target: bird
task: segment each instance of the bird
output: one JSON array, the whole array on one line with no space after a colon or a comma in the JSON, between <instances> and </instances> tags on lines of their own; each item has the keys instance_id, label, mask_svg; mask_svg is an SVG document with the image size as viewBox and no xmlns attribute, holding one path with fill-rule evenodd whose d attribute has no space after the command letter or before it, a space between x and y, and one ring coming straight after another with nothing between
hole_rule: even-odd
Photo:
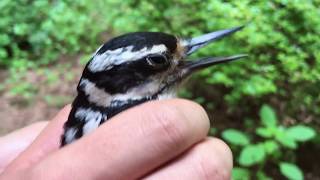
<instances>
[{"instance_id":1,"label":"bird","mask_svg":"<svg viewBox=\"0 0 320 180\"><path fill-rule=\"evenodd\" d=\"M175 98L180 84L192 74L192 73L214 65L240 59L248 55L242 54L223 57L207 57L196 60L187 60L188 57L202 47L210 43L241 30L245 26L239 26L231 28L212 32L196 37L187 39L161 32L134 32L118 36L108 41L98 48L87 63L77 86L77 95L72 103L72 108L65 124L63 133L61 137L61 147L73 142L97 129L100 125L109 120L114 116L125 110L148 101Z\"/></svg>"}]
</instances>

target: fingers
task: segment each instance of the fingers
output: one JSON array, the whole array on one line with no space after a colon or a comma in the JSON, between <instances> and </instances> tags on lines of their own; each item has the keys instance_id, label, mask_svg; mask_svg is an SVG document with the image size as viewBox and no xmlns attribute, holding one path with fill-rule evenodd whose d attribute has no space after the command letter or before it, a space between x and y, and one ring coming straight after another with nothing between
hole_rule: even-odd
<instances>
[{"instance_id":1,"label":"fingers","mask_svg":"<svg viewBox=\"0 0 320 180\"><path fill-rule=\"evenodd\" d=\"M183 180L205 179L226 180L230 179L232 166L232 155L230 150L228 146L222 141L218 139L214 138L207 138L207 139L199 143L172 162L171 162L158 170L147 176L143 179L150 180L160 180L165 179L176 180L185 179Z\"/></svg>"},{"instance_id":2,"label":"fingers","mask_svg":"<svg viewBox=\"0 0 320 180\"><path fill-rule=\"evenodd\" d=\"M52 179L84 179L135 179L142 176L180 154L194 144L200 141L206 137L209 127L209 120L204 110L198 105L190 101L182 100L167 100L165 101L155 101L146 103L119 114L90 134L58 151L45 159L34 168L32 175L38 179L52 177ZM48 172L48 169L54 169L54 172Z\"/></svg>"},{"instance_id":3,"label":"fingers","mask_svg":"<svg viewBox=\"0 0 320 180\"><path fill-rule=\"evenodd\" d=\"M0 174L8 164L14 159L25 149L30 145L48 123L49 122L37 122L21 129L20 129L0 138Z\"/></svg>"},{"instance_id":4,"label":"fingers","mask_svg":"<svg viewBox=\"0 0 320 180\"><path fill-rule=\"evenodd\" d=\"M24 169L31 166L39 161L50 153L58 149L59 147L60 141L60 137L63 131L63 125L64 123L67 119L69 112L71 108L70 105L65 107L49 122L49 123L40 134L34 141L25 151L20 154L18 158L13 161L6 170L7 172L11 171L15 171L20 169Z\"/></svg>"}]
</instances>

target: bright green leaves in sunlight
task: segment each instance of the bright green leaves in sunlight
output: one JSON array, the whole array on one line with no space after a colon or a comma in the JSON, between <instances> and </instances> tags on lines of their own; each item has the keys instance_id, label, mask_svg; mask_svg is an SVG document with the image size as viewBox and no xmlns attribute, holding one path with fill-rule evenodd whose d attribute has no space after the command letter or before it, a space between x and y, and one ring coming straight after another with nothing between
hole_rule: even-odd
<instances>
[{"instance_id":1,"label":"bright green leaves in sunlight","mask_svg":"<svg viewBox=\"0 0 320 180\"><path fill-rule=\"evenodd\" d=\"M315 137L316 133L314 129L304 125L298 125L286 127L279 125L277 116L275 111L270 105L264 104L259 111L260 121L260 126L254 130L251 129L252 133L242 132L235 129L227 129L222 132L222 138L228 142L237 155L236 156L239 167L235 167L232 173L232 179L236 180L248 179L255 177L254 179L264 180L271 179L263 170L262 168L270 161L278 163L280 173L290 179L303 179L303 173L298 166L291 162L289 163L283 163L282 160L288 161L284 155L286 153L292 153L294 149L298 148L300 142L305 142L310 140ZM254 167L260 167L258 171L254 174L246 168Z\"/></svg>"},{"instance_id":2,"label":"bright green leaves in sunlight","mask_svg":"<svg viewBox=\"0 0 320 180\"><path fill-rule=\"evenodd\" d=\"M267 155L268 154L270 155L276 152L279 148L278 142L277 144L276 141L272 140L268 140L264 142L263 145L264 149Z\"/></svg>"},{"instance_id":3,"label":"bright green leaves in sunlight","mask_svg":"<svg viewBox=\"0 0 320 180\"><path fill-rule=\"evenodd\" d=\"M232 180L250 180L250 171L248 169L236 167L234 169L233 167L232 174Z\"/></svg>"},{"instance_id":4,"label":"bright green leaves in sunlight","mask_svg":"<svg viewBox=\"0 0 320 180\"><path fill-rule=\"evenodd\" d=\"M284 162L280 163L280 170L282 174L286 177L291 180L303 180L303 178L304 180L303 173L300 169L299 167L294 164L290 163L289 163Z\"/></svg>"},{"instance_id":5,"label":"bright green leaves in sunlight","mask_svg":"<svg viewBox=\"0 0 320 180\"><path fill-rule=\"evenodd\" d=\"M276 126L277 122L277 118L275 113L273 109L269 106L267 105L263 105L260 111L260 117L262 124L266 126L267 127L272 127Z\"/></svg>"},{"instance_id":6,"label":"bright green leaves in sunlight","mask_svg":"<svg viewBox=\"0 0 320 180\"><path fill-rule=\"evenodd\" d=\"M93 3L88 0L84 0L79 3L75 3L69 0L52 2L39 0L30 1L19 1L1 0L0 3L0 55L0 66L4 66L12 68L14 61L26 61L36 65L47 64L51 62L57 61L57 57L63 54L86 53L93 51L101 40L98 37L99 33L107 30L105 23L105 17L97 16L99 8L97 8L99 3Z\"/></svg>"},{"instance_id":7,"label":"bright green leaves in sunlight","mask_svg":"<svg viewBox=\"0 0 320 180\"><path fill-rule=\"evenodd\" d=\"M242 133L242 132L235 129L228 129L224 131L223 130L222 136L226 141L234 145L237 145L244 146L249 144L249 139L246 134Z\"/></svg>"},{"instance_id":8,"label":"bright green leaves in sunlight","mask_svg":"<svg viewBox=\"0 0 320 180\"><path fill-rule=\"evenodd\" d=\"M269 138L272 137L276 130L276 127L268 127L270 128L266 127L258 127L256 130L256 134L260 136L265 138Z\"/></svg>"},{"instance_id":9,"label":"bright green leaves in sunlight","mask_svg":"<svg viewBox=\"0 0 320 180\"><path fill-rule=\"evenodd\" d=\"M316 133L312 128L302 125L300 125L292 126L288 128L278 125L277 127L277 119L275 111L268 105L263 105L259 112L261 123L264 126L256 128L256 134L264 138L273 138L283 145L284 146L291 149L296 149L297 147L297 142L300 141L300 142L307 141L315 137Z\"/></svg>"},{"instance_id":10,"label":"bright green leaves in sunlight","mask_svg":"<svg viewBox=\"0 0 320 180\"><path fill-rule=\"evenodd\" d=\"M288 136L285 130L281 127L279 127L276 132L276 135L274 137L280 144L287 148L292 149L296 149L297 147L297 143L292 137Z\"/></svg>"},{"instance_id":11,"label":"bright green leaves in sunlight","mask_svg":"<svg viewBox=\"0 0 320 180\"><path fill-rule=\"evenodd\" d=\"M245 166L250 166L259 163L263 161L265 157L265 151L263 146L259 144L255 144L257 145L249 145L245 147L244 148L241 152L240 155L239 161L240 165Z\"/></svg>"},{"instance_id":12,"label":"bright green leaves in sunlight","mask_svg":"<svg viewBox=\"0 0 320 180\"><path fill-rule=\"evenodd\" d=\"M309 127L301 125L296 125L298 126L294 126L287 129L287 135L294 139L294 140L303 142L312 139L316 134L315 130Z\"/></svg>"}]
</instances>

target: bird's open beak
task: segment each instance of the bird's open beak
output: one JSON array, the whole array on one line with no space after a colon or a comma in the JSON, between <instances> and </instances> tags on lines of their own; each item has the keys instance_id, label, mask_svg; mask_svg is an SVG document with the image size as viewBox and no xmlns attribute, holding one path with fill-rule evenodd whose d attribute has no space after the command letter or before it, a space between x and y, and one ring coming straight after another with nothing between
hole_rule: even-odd
<instances>
[{"instance_id":1,"label":"bird's open beak","mask_svg":"<svg viewBox=\"0 0 320 180\"><path fill-rule=\"evenodd\" d=\"M241 27L230 28L232 29L221 30L202 35L202 36L197 37L186 40L183 40L183 45L186 51L185 50L185 55L188 56L193 53L197 50L206 45L214 41L234 33L242 29L245 26L239 26ZM202 58L196 61L183 61L181 62L182 68L184 72L184 76L185 76L197 70L199 70L213 65L227 62L239 59L243 57L246 57L248 55L242 54L238 55L237 55L225 57L216 57Z\"/></svg>"}]
</instances>

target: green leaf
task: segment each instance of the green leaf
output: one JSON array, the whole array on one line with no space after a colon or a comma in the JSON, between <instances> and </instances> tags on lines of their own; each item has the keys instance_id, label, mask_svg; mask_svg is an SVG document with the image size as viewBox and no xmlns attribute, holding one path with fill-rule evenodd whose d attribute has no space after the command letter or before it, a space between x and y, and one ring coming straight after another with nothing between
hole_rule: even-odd
<instances>
[{"instance_id":1,"label":"green leaf","mask_svg":"<svg viewBox=\"0 0 320 180\"><path fill-rule=\"evenodd\" d=\"M232 169L232 180L249 180L250 178L250 171L248 170L249 169L236 167Z\"/></svg>"},{"instance_id":2,"label":"green leaf","mask_svg":"<svg viewBox=\"0 0 320 180\"><path fill-rule=\"evenodd\" d=\"M257 174L257 179L260 180L272 180L272 178L267 176L263 171L258 171Z\"/></svg>"},{"instance_id":3,"label":"green leaf","mask_svg":"<svg viewBox=\"0 0 320 180\"><path fill-rule=\"evenodd\" d=\"M264 142L263 144L265 151L267 154L271 154L277 150L278 150L279 146L275 141L271 140Z\"/></svg>"},{"instance_id":4,"label":"green leaf","mask_svg":"<svg viewBox=\"0 0 320 180\"><path fill-rule=\"evenodd\" d=\"M7 51L3 48L0 48L0 58L2 59L7 57L8 55Z\"/></svg>"},{"instance_id":5,"label":"green leaf","mask_svg":"<svg viewBox=\"0 0 320 180\"><path fill-rule=\"evenodd\" d=\"M17 35L23 35L27 34L28 28L29 28L27 24L23 23L21 24L15 24L13 28L14 33Z\"/></svg>"},{"instance_id":6,"label":"green leaf","mask_svg":"<svg viewBox=\"0 0 320 180\"><path fill-rule=\"evenodd\" d=\"M276 126L277 122L277 118L275 113L273 109L268 105L263 105L261 109L260 110L260 117L262 124L268 127L272 127Z\"/></svg>"},{"instance_id":7,"label":"green leaf","mask_svg":"<svg viewBox=\"0 0 320 180\"><path fill-rule=\"evenodd\" d=\"M228 142L234 145L239 145L243 146L248 145L250 141L246 134L242 133L242 132L235 129L228 129L222 132L222 138Z\"/></svg>"},{"instance_id":8,"label":"green leaf","mask_svg":"<svg viewBox=\"0 0 320 180\"><path fill-rule=\"evenodd\" d=\"M294 164L290 163L283 162L281 163L280 164L280 171L283 175L289 179L296 180L303 180L303 178L304 180L303 173L299 167Z\"/></svg>"},{"instance_id":9,"label":"green leaf","mask_svg":"<svg viewBox=\"0 0 320 180\"><path fill-rule=\"evenodd\" d=\"M10 37L6 34L0 34L0 46L4 46L9 44L10 42Z\"/></svg>"},{"instance_id":10,"label":"green leaf","mask_svg":"<svg viewBox=\"0 0 320 180\"><path fill-rule=\"evenodd\" d=\"M257 164L263 161L265 157L265 151L262 145L258 144L256 145L249 145L244 148L241 152L240 154L239 163L244 166L250 166L256 164Z\"/></svg>"},{"instance_id":11,"label":"green leaf","mask_svg":"<svg viewBox=\"0 0 320 180\"><path fill-rule=\"evenodd\" d=\"M256 129L256 134L260 136L265 138L269 138L273 136L273 133L270 128L267 128L261 127Z\"/></svg>"},{"instance_id":12,"label":"green leaf","mask_svg":"<svg viewBox=\"0 0 320 180\"><path fill-rule=\"evenodd\" d=\"M286 132L288 136L292 137L294 140L299 141L303 141L301 142L307 141L315 137L316 133L315 130L309 127L302 125L299 125L295 126L288 128Z\"/></svg>"},{"instance_id":13,"label":"green leaf","mask_svg":"<svg viewBox=\"0 0 320 180\"><path fill-rule=\"evenodd\" d=\"M284 133L278 133L276 136L276 140L282 144L284 146L291 149L295 149L297 148L297 144L295 140L289 136L288 136Z\"/></svg>"}]
</instances>

